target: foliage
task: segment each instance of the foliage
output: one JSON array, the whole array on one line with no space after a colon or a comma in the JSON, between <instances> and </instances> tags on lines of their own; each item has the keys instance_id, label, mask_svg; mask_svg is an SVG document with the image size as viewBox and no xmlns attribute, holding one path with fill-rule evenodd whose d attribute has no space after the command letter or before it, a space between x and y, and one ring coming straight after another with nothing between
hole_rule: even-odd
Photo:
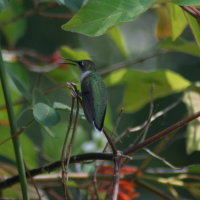
<instances>
[{"instance_id":1,"label":"foliage","mask_svg":"<svg viewBox=\"0 0 200 200\"><path fill-rule=\"evenodd\" d=\"M17 130L14 136L10 136L10 122L7 115L8 107L5 103L4 96L5 91L0 86L0 173L1 177L0 188L4 177L13 176L17 173L15 150L11 140L17 138L21 146L24 162L27 170L38 168L38 174L44 173L42 166L46 166L53 174L44 174L34 178L35 173L30 181L28 191L30 198L39 199L35 185L41 195L49 199L54 198L53 193L63 198L63 185L67 185L69 194L65 190L65 195L71 195L74 199L83 198L87 199L96 198L102 199L106 197L112 199L154 199L158 196L163 199L198 199L200 191L199 183L200 173L200 122L197 114L200 110L199 69L200 45L200 13L199 8L200 0L123 0L73 0L30 0L1 0L0 5L0 23L2 54L6 71L6 76L17 123ZM80 73L77 67L67 64L65 58L79 60L87 59L93 60L107 87L109 97L105 121L105 129L107 134L114 133L109 137L119 151L125 154L136 148L139 153L134 151L129 155L114 155L114 162L106 157L98 169L93 161L83 166L75 162L88 161L93 152L102 152L107 141L104 135L95 130L92 125L87 122L81 107L77 114L77 110L80 103ZM147 147L151 143L143 144L162 130L167 131L169 126L189 116L194 116L192 123L185 122L186 128L181 128L177 126L160 141L154 140L155 144ZM8 187L0 192L1 198L22 198L20 184L14 184L12 188ZM66 160L67 166L62 167L64 160L70 155L77 155L77 160L82 153L85 160L77 161ZM55 189L58 185L57 176L64 173L66 167L69 178L68 182L62 175L59 189ZM97 184L91 181L94 174L96 174ZM64 146L66 137L68 146ZM83 179L80 172L86 174ZM111 179L115 173L115 181ZM102 153L101 156L111 156ZM97 156L94 160L102 159ZM71 136L74 131L76 136ZM119 192L116 196L113 192ZM179 167L174 167L171 163Z\"/></svg>"}]
</instances>

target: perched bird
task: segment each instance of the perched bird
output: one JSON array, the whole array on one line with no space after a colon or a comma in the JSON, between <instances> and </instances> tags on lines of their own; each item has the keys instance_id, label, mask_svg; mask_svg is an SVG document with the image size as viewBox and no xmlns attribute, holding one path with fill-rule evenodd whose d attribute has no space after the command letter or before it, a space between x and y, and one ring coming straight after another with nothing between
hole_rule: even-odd
<instances>
[{"instance_id":1,"label":"perched bird","mask_svg":"<svg viewBox=\"0 0 200 200\"><path fill-rule=\"evenodd\" d=\"M70 61L73 63L67 63L78 66L81 73L81 89L82 101L82 105L86 118L90 123L94 124L95 128L99 130L100 131L103 129L107 103L107 93L106 88L99 74L96 72L95 65L92 61L88 60L83 60L77 61L69 59L65 59Z\"/></svg>"}]
</instances>

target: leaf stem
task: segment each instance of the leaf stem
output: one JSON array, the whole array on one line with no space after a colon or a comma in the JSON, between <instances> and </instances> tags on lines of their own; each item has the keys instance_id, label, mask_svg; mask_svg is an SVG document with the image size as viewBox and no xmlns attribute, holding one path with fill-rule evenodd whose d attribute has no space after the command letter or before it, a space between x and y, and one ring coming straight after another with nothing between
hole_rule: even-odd
<instances>
[{"instance_id":1,"label":"leaf stem","mask_svg":"<svg viewBox=\"0 0 200 200\"><path fill-rule=\"evenodd\" d=\"M0 77L3 91L6 105L7 109L10 126L10 130L12 138L15 154L17 166L19 174L19 176L22 192L23 198L24 200L28 200L29 199L28 194L27 183L25 171L25 167L24 167L22 151L18 138L13 136L18 132L17 128L16 119L15 121L14 113L12 105L11 97L8 88L8 84L6 78L6 72L2 57L1 51L1 47L0 50Z\"/></svg>"}]
</instances>

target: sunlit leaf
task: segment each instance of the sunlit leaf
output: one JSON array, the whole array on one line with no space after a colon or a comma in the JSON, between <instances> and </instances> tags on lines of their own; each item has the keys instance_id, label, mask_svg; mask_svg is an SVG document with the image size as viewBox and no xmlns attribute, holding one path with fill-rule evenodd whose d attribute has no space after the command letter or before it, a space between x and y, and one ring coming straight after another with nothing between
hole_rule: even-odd
<instances>
[{"instance_id":1,"label":"sunlit leaf","mask_svg":"<svg viewBox=\"0 0 200 200\"><path fill-rule=\"evenodd\" d=\"M62 48L61 46L60 52L61 50L61 54L63 58L68 58L78 60L85 60L83 59L87 60L87 59L91 60L91 58L87 51L77 49L73 49L67 46L63 46Z\"/></svg>"},{"instance_id":2,"label":"sunlit leaf","mask_svg":"<svg viewBox=\"0 0 200 200\"><path fill-rule=\"evenodd\" d=\"M174 4L170 3L168 5L170 12L170 17L172 29L172 39L175 40L179 37L184 30L187 24L187 21L184 14L182 9L178 6Z\"/></svg>"},{"instance_id":3,"label":"sunlit leaf","mask_svg":"<svg viewBox=\"0 0 200 200\"><path fill-rule=\"evenodd\" d=\"M190 27L194 36L195 39L198 46L200 47L200 27L196 19L187 13L185 13L187 19Z\"/></svg>"},{"instance_id":4,"label":"sunlit leaf","mask_svg":"<svg viewBox=\"0 0 200 200\"><path fill-rule=\"evenodd\" d=\"M118 29L120 28L116 26L108 30L107 35L108 33L108 35L113 41L119 49L122 54L126 57L128 56L128 51L123 35L120 29Z\"/></svg>"},{"instance_id":5,"label":"sunlit leaf","mask_svg":"<svg viewBox=\"0 0 200 200\"><path fill-rule=\"evenodd\" d=\"M178 38L174 41L173 42L171 38L168 38L168 39L161 41L159 45L160 45L160 48L172 50L180 52L189 54L194 56L198 56L199 58L200 54L200 49L196 43L192 43L185 40L181 38Z\"/></svg>"},{"instance_id":6,"label":"sunlit leaf","mask_svg":"<svg viewBox=\"0 0 200 200\"><path fill-rule=\"evenodd\" d=\"M167 70L160 70L152 72L145 72L132 70L122 69L111 74L106 77L106 82L109 87L116 84L120 84L125 86L123 101L124 110L127 112L133 112L138 110L144 106L144 105L150 101L151 95L155 98L162 97L175 93L179 92L187 88L190 84L190 82L177 73ZM151 94L152 86L154 86L154 92L155 93Z\"/></svg>"},{"instance_id":7,"label":"sunlit leaf","mask_svg":"<svg viewBox=\"0 0 200 200\"><path fill-rule=\"evenodd\" d=\"M164 39L170 36L171 34L171 24L169 15L169 11L167 6L162 6L157 8L156 7L157 18L157 22L155 30L156 38L162 40L160 39Z\"/></svg>"},{"instance_id":8,"label":"sunlit leaf","mask_svg":"<svg viewBox=\"0 0 200 200\"><path fill-rule=\"evenodd\" d=\"M156 0L128 0L124 1L120 0L112 0L111 4L110 1L106 0L88 0L87 4L83 7L80 10L71 20L62 26L62 27L65 31L69 31L76 32L90 36L98 36L103 34L111 27L115 25L123 22L127 22L133 20L148 9L152 4Z\"/></svg>"},{"instance_id":9,"label":"sunlit leaf","mask_svg":"<svg viewBox=\"0 0 200 200\"><path fill-rule=\"evenodd\" d=\"M187 129L187 153L190 154L195 151L200 151L200 120L199 118L195 120L188 124ZM187 107L188 111L190 115L194 114L196 112L200 111L200 90L198 87L197 90L190 90L185 92L184 101Z\"/></svg>"},{"instance_id":10,"label":"sunlit leaf","mask_svg":"<svg viewBox=\"0 0 200 200\"><path fill-rule=\"evenodd\" d=\"M33 106L33 113L35 120L43 125L48 126L53 126L59 122L60 118L58 114L53 108L46 104L42 103L38 103Z\"/></svg>"}]
</instances>

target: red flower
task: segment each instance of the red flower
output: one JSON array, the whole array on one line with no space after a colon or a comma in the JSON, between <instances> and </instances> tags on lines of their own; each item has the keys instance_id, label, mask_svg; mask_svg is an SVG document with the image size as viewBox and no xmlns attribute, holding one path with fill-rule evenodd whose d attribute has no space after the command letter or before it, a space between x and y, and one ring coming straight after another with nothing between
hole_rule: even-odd
<instances>
[{"instance_id":1,"label":"red flower","mask_svg":"<svg viewBox=\"0 0 200 200\"><path fill-rule=\"evenodd\" d=\"M67 64L64 64L64 61L61 57L61 55L59 51L58 50L56 51L52 54L50 58L49 63L54 64L59 64L59 66L61 69L65 69L66 71L67 67Z\"/></svg>"},{"instance_id":2,"label":"red flower","mask_svg":"<svg viewBox=\"0 0 200 200\"><path fill-rule=\"evenodd\" d=\"M131 200L136 198L140 195L139 194L135 189L136 184L133 182L124 180L120 180L119 183L119 189L118 196L118 200ZM112 192L112 186L109 181L104 180L99 182L100 183L99 192L106 194L107 192L110 193ZM121 168L120 173L122 175L126 175L136 173L137 177L141 175L141 172L137 172L137 168L129 166L125 167L127 166ZM98 173L101 174L107 175L111 175L115 172L114 171L112 167L108 165L109 166L102 166L98 169Z\"/></svg>"}]
</instances>

